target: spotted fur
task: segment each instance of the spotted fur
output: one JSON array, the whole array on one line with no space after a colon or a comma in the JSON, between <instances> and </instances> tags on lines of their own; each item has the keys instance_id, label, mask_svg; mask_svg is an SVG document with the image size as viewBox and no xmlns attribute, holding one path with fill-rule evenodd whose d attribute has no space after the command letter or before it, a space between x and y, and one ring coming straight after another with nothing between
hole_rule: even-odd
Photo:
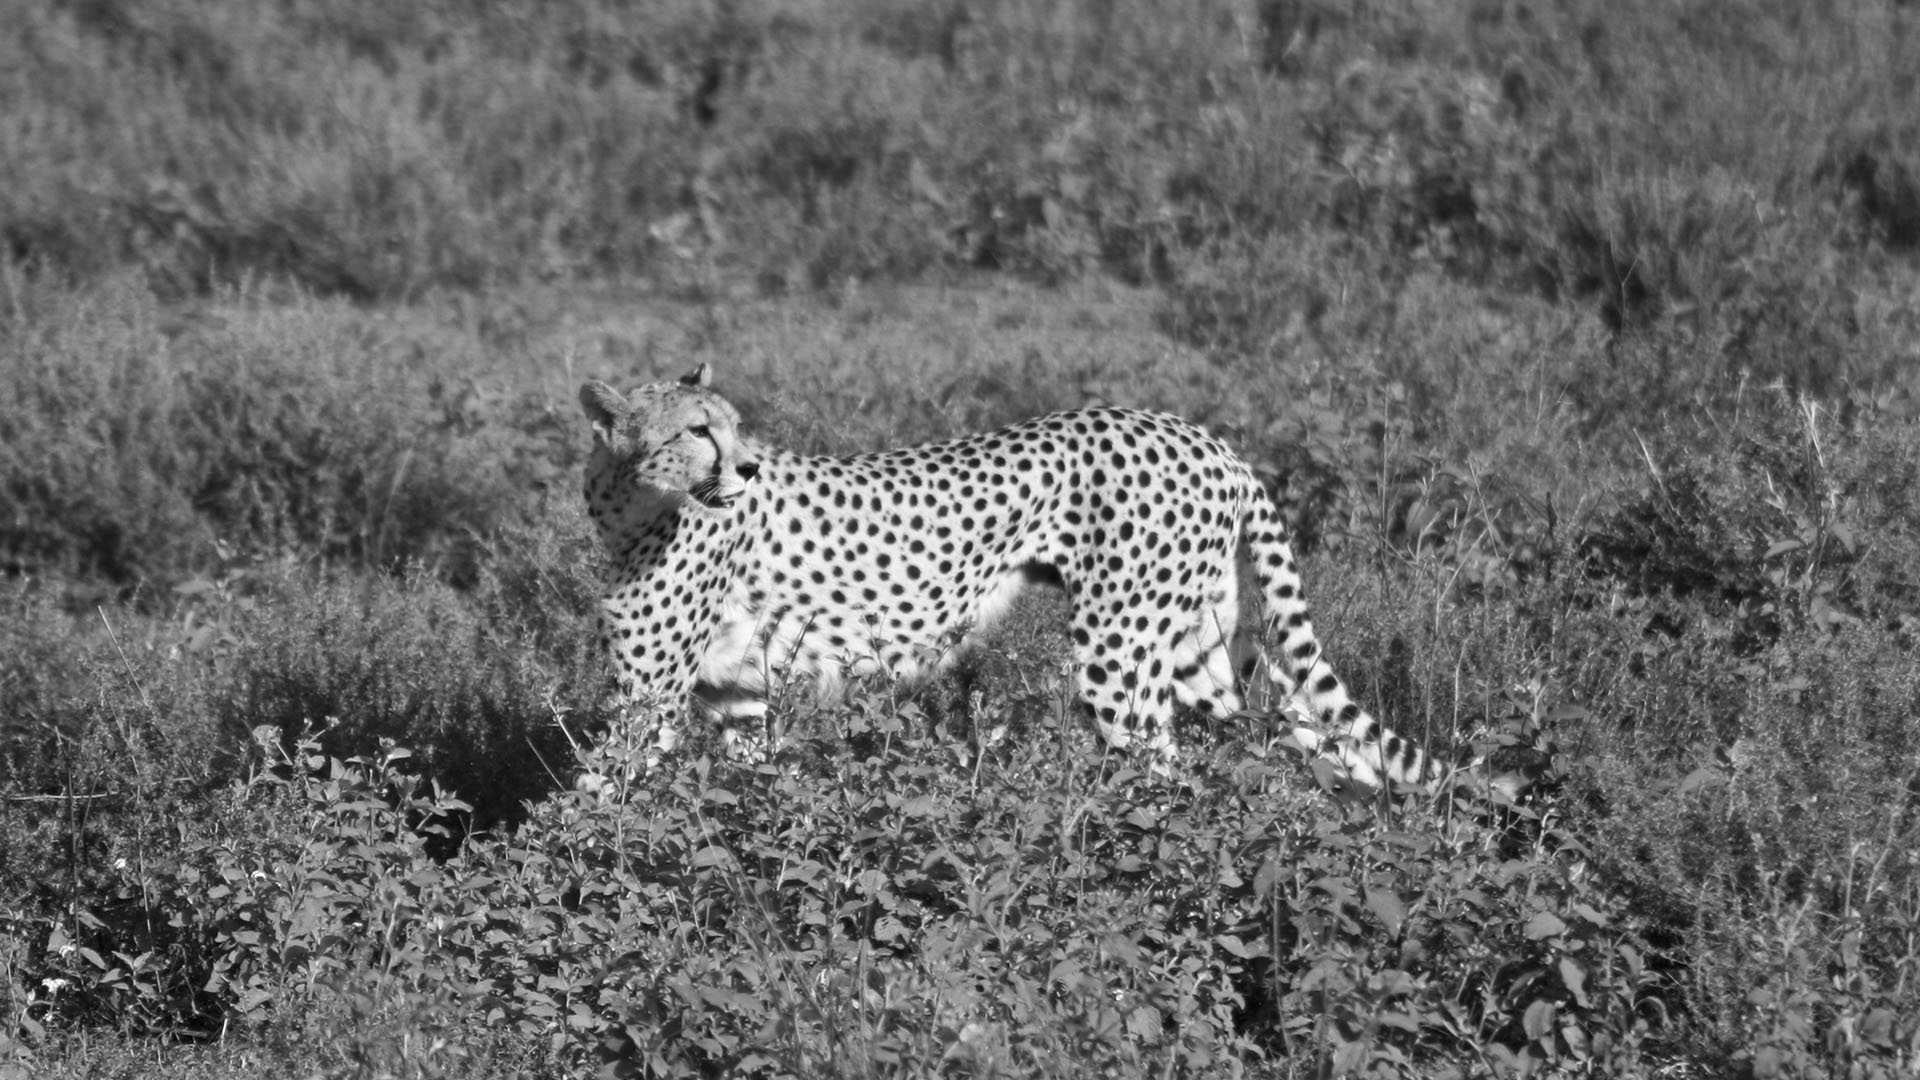
<instances>
[{"instance_id":1,"label":"spotted fur","mask_svg":"<svg viewBox=\"0 0 1920 1080\"><path fill-rule=\"evenodd\" d=\"M1267 493L1244 462L1210 434L1173 416L1111 406L1056 413L954 441L846 457L808 457L762 448L742 436L735 407L713 392L706 366L677 382L646 385L625 396L598 381L583 385L580 398L595 435L585 486L587 505L614 564L603 604L601 636L625 697L660 725L659 746L670 749L688 699L731 722L762 715L768 696L805 683L825 695L851 676L922 677L952 658L956 639L990 625L1028 584L1045 581L1067 594L1078 697L1106 743L1171 761L1178 754L1170 722L1177 705L1217 718L1243 707L1228 649L1240 617L1239 549L1248 553L1263 626L1280 644L1270 675L1337 738L1301 729L1296 738L1331 755L1348 776L1369 784L1424 779L1428 762L1417 746L1380 726L1356 704L1321 655L1285 529Z\"/></svg>"}]
</instances>

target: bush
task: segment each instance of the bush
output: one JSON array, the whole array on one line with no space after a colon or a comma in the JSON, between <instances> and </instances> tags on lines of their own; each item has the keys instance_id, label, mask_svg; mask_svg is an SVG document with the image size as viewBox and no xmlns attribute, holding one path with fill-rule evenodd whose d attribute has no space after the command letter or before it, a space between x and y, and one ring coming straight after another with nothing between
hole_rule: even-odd
<instances>
[{"instance_id":1,"label":"bush","mask_svg":"<svg viewBox=\"0 0 1920 1080\"><path fill-rule=\"evenodd\" d=\"M1032 745L1012 751L977 742L978 766L954 768L954 746L901 725L913 717L868 698L837 719L848 731L796 737L781 767L740 768L684 757L610 805L569 794L545 806L510 839L471 839L451 861L432 861L414 827L464 809L415 785L394 749L367 761L328 759L315 743L215 800L174 853L120 869L125 908L51 926L40 963L62 990L17 1004L37 1030L109 1013L125 1025L258 1023L340 999L355 1013L471 1018L446 1029L456 1059L486 1027L566 1064L601 1060L615 1075L697 1075L716 1069L780 1075L863 1075L937 1060L970 1073L1211 1072L1281 1051L1320 1056L1335 1068L1420 1067L1484 1054L1553 1071L1632 1065L1652 1019L1630 920L1575 873L1551 825L1508 863L1485 862L1485 830L1418 810L1404 833L1361 812L1314 822L1286 769L1255 758L1211 778L1203 796L1166 803L1161 785ZM877 747L866 755L846 753L846 736Z\"/></svg>"},{"instance_id":2,"label":"bush","mask_svg":"<svg viewBox=\"0 0 1920 1080\"><path fill-rule=\"evenodd\" d=\"M291 743L308 732L327 752L344 757L403 740L415 748L410 766L450 790L469 794L475 818L448 826L490 828L523 815L525 803L566 784L572 756L563 719L582 740L598 726L596 712L604 681L591 625L579 606L560 613L524 607L490 589L470 597L421 575L338 582L314 582L240 609L206 608L207 617L245 644L207 676L205 707L227 745L244 745L263 724Z\"/></svg>"}]
</instances>

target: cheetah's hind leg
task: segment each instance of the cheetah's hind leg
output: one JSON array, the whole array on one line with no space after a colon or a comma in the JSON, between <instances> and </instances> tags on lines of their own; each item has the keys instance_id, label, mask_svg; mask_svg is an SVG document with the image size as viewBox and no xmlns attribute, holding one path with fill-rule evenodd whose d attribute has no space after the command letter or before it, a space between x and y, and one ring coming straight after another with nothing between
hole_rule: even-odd
<instances>
[{"instance_id":1,"label":"cheetah's hind leg","mask_svg":"<svg viewBox=\"0 0 1920 1080\"><path fill-rule=\"evenodd\" d=\"M1218 722L1242 710L1243 700L1233 660L1233 653L1240 608L1234 583L1230 581L1210 598L1193 628L1179 639L1171 653L1174 698L1180 705L1213 722Z\"/></svg>"},{"instance_id":2,"label":"cheetah's hind leg","mask_svg":"<svg viewBox=\"0 0 1920 1080\"><path fill-rule=\"evenodd\" d=\"M1328 746L1328 741L1313 724L1313 710L1305 687L1294 682L1286 673L1285 666L1275 662L1267 647L1247 633L1235 642L1240 652L1235 664L1238 682L1248 693L1248 706L1263 713L1272 720L1290 722L1290 726L1275 738L1275 744L1294 750L1309 760L1315 760Z\"/></svg>"}]
</instances>

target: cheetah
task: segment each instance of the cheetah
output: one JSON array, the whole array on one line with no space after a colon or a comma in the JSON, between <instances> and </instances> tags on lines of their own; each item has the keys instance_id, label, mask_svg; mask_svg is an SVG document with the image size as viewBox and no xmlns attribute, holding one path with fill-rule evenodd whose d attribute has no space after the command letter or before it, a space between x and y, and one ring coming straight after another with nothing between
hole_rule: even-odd
<instances>
[{"instance_id":1,"label":"cheetah","mask_svg":"<svg viewBox=\"0 0 1920 1080\"><path fill-rule=\"evenodd\" d=\"M1363 786L1425 781L1430 759L1412 742L1382 727L1355 702L1321 655L1283 525L1269 496L1246 464L1210 433L1173 416L1121 407L1095 407L1046 415L954 441L843 457L809 457L765 448L743 436L736 408L712 390L705 364L677 381L644 385L626 396L598 380L584 383L579 394L594 440L585 480L586 503L612 564L612 580L601 604L600 646L613 659L622 699L656 723L655 753L673 749L686 704L731 724L763 718L769 696L807 681L823 696L858 675L923 678L955 656L951 643L988 627L1030 584L1047 583L1066 591L1079 702L1108 746L1145 752L1161 771L1178 757L1171 721L1176 706L1222 718L1243 708L1228 645L1240 618L1239 551L1246 547L1266 632L1279 638L1281 658L1268 675L1337 738L1301 727L1293 739Z\"/></svg>"}]
</instances>

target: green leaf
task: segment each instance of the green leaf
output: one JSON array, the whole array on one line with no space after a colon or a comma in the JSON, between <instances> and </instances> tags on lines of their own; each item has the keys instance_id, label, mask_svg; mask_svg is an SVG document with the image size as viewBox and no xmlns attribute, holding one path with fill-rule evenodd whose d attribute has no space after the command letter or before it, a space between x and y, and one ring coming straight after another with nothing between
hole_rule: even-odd
<instances>
[{"instance_id":1,"label":"green leaf","mask_svg":"<svg viewBox=\"0 0 1920 1080\"><path fill-rule=\"evenodd\" d=\"M1540 912L1533 916L1526 925L1524 933L1529 940L1539 940L1566 932L1567 925L1556 916L1547 912Z\"/></svg>"},{"instance_id":2,"label":"green leaf","mask_svg":"<svg viewBox=\"0 0 1920 1080\"><path fill-rule=\"evenodd\" d=\"M1895 1026L1897 1018L1893 1011L1885 1007L1871 1009L1861 1020L1858 1029L1858 1037L1862 1042L1879 1048L1891 1050L1895 1045Z\"/></svg>"},{"instance_id":3,"label":"green leaf","mask_svg":"<svg viewBox=\"0 0 1920 1080\"><path fill-rule=\"evenodd\" d=\"M1367 1041L1358 1039L1350 1041L1342 1041L1335 1051L1333 1058L1334 1074L1339 1075L1356 1075L1372 1049Z\"/></svg>"},{"instance_id":4,"label":"green leaf","mask_svg":"<svg viewBox=\"0 0 1920 1080\"><path fill-rule=\"evenodd\" d=\"M1606 915L1582 901L1575 901L1569 906L1573 912L1595 926L1604 927L1608 925L1610 921Z\"/></svg>"},{"instance_id":5,"label":"green leaf","mask_svg":"<svg viewBox=\"0 0 1920 1080\"><path fill-rule=\"evenodd\" d=\"M1229 934L1221 934L1213 938L1214 943L1227 953L1241 959L1251 959L1259 955L1253 950L1249 949L1239 937Z\"/></svg>"},{"instance_id":6,"label":"green leaf","mask_svg":"<svg viewBox=\"0 0 1920 1080\"><path fill-rule=\"evenodd\" d=\"M1523 1017L1523 1027L1530 1040L1538 1042L1547 1039L1553 1034L1557 1008L1550 1001L1537 1000L1528 1006Z\"/></svg>"},{"instance_id":7,"label":"green leaf","mask_svg":"<svg viewBox=\"0 0 1920 1080\"><path fill-rule=\"evenodd\" d=\"M1056 986L1069 991L1079 988L1083 979L1083 970L1080 964L1071 959L1065 959L1055 963L1049 971L1047 981L1049 986Z\"/></svg>"},{"instance_id":8,"label":"green leaf","mask_svg":"<svg viewBox=\"0 0 1920 1080\"><path fill-rule=\"evenodd\" d=\"M1141 1005L1132 1011L1127 1018L1127 1029L1135 1038L1150 1044L1156 1042L1162 1033L1164 1023L1162 1015L1158 1009L1150 1005Z\"/></svg>"},{"instance_id":9,"label":"green leaf","mask_svg":"<svg viewBox=\"0 0 1920 1080\"><path fill-rule=\"evenodd\" d=\"M1407 1013L1391 1010L1384 1010L1376 1013L1374 1018L1381 1026L1391 1028L1413 1034L1417 1034L1420 1028L1419 1022L1414 1016Z\"/></svg>"},{"instance_id":10,"label":"green leaf","mask_svg":"<svg viewBox=\"0 0 1920 1080\"><path fill-rule=\"evenodd\" d=\"M1557 962L1561 980L1578 1004L1584 1008L1591 1008L1591 1003L1585 991L1586 972L1570 958L1563 957Z\"/></svg>"},{"instance_id":11,"label":"green leaf","mask_svg":"<svg viewBox=\"0 0 1920 1080\"><path fill-rule=\"evenodd\" d=\"M1367 907L1383 924L1391 936L1399 937L1405 918L1405 906L1397 895L1389 890L1377 888L1366 889L1365 902Z\"/></svg>"}]
</instances>

